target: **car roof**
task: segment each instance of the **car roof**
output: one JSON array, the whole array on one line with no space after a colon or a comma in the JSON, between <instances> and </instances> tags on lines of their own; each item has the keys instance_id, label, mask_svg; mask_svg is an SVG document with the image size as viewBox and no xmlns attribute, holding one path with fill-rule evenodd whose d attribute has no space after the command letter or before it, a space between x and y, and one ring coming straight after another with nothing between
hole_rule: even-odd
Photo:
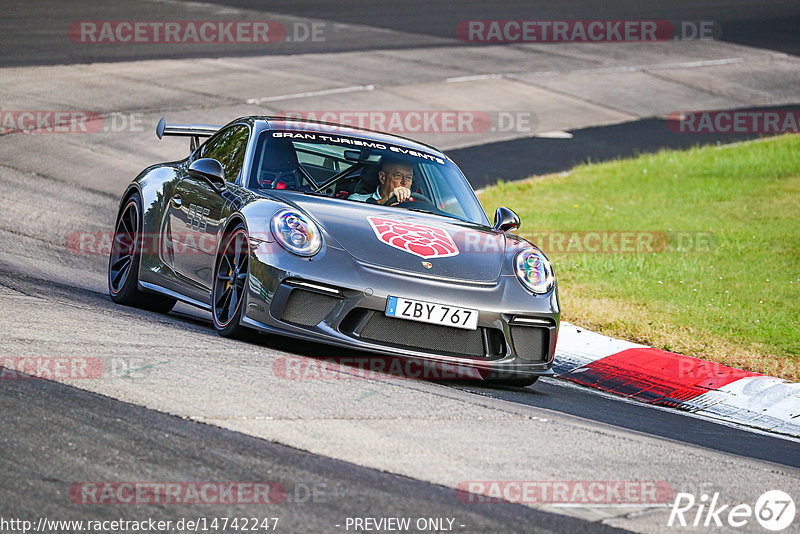
<instances>
[{"instance_id":1,"label":"car roof","mask_svg":"<svg viewBox=\"0 0 800 534\"><path fill-rule=\"evenodd\" d=\"M351 126L315 121L269 116L252 116L248 118L254 121L263 121L267 129L274 130L287 130L299 132L322 133L333 135L344 135L397 146L409 149L432 153L446 158L445 154L436 147L400 136Z\"/></svg>"}]
</instances>

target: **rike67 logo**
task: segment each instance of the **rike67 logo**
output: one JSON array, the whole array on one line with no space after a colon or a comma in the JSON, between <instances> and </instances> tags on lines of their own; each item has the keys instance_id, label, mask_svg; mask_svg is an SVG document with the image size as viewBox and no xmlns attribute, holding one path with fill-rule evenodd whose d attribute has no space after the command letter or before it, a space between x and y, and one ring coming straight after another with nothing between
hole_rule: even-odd
<instances>
[{"instance_id":1,"label":"rike67 logo","mask_svg":"<svg viewBox=\"0 0 800 534\"><path fill-rule=\"evenodd\" d=\"M749 504L738 504L734 506L720 503L720 493L715 493L711 496L704 494L698 499L691 493L677 493L667 524L668 527L683 527L706 529L717 527L729 527L738 528L748 526L753 518L766 530L775 532L784 530L793 523L796 512L794 500L786 492L779 490L771 490L761 494L753 507Z\"/></svg>"}]
</instances>

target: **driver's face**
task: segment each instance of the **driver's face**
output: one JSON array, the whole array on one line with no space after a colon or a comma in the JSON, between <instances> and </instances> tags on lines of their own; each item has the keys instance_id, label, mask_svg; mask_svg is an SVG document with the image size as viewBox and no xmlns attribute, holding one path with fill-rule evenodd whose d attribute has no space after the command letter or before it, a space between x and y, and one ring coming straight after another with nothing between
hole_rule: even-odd
<instances>
[{"instance_id":1,"label":"driver's face","mask_svg":"<svg viewBox=\"0 0 800 534\"><path fill-rule=\"evenodd\" d=\"M413 178L413 169L409 166L398 164L387 164L380 172L379 176L382 186L382 193L388 193L401 186L410 189Z\"/></svg>"}]
</instances>

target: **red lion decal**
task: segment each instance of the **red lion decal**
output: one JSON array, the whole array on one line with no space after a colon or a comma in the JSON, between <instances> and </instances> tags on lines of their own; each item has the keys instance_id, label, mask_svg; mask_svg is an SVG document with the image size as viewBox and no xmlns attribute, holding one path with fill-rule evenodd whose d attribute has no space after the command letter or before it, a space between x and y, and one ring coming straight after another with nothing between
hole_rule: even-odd
<instances>
[{"instance_id":1,"label":"red lion decal","mask_svg":"<svg viewBox=\"0 0 800 534\"><path fill-rule=\"evenodd\" d=\"M459 254L459 250L448 232L440 228L414 223L400 221L379 217L366 217L377 236L383 243L426 259L429 258L454 256Z\"/></svg>"}]
</instances>

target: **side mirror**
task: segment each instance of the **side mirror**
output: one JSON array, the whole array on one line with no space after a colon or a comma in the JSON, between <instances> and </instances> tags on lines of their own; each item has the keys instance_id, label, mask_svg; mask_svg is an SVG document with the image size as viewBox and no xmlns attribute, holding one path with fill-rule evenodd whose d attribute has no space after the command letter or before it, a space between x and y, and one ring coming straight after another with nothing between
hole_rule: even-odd
<instances>
[{"instance_id":1,"label":"side mirror","mask_svg":"<svg viewBox=\"0 0 800 534\"><path fill-rule=\"evenodd\" d=\"M191 177L208 181L218 192L225 190L226 184L223 167L217 160L209 158L202 158L192 162L189 166L188 173Z\"/></svg>"},{"instance_id":2,"label":"side mirror","mask_svg":"<svg viewBox=\"0 0 800 534\"><path fill-rule=\"evenodd\" d=\"M503 206L497 208L494 217L494 222L493 229L508 232L519 228L521 223L517 214L513 211Z\"/></svg>"}]
</instances>

